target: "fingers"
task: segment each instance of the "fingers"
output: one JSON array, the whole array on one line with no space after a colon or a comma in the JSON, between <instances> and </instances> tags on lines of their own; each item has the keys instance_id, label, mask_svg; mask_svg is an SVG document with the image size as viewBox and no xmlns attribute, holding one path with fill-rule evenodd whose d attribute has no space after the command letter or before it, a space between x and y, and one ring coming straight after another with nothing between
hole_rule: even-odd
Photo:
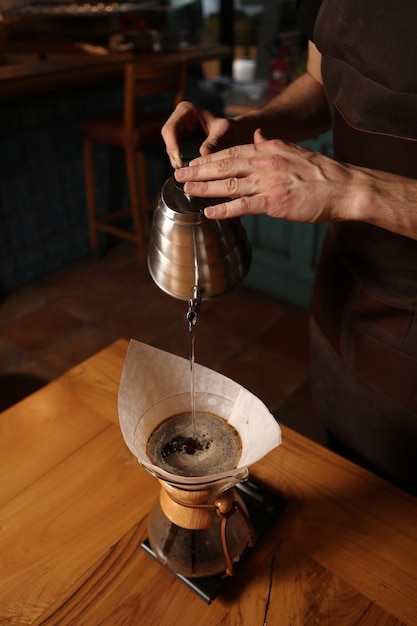
<instances>
[{"instance_id":1,"label":"fingers","mask_svg":"<svg viewBox=\"0 0 417 626\"><path fill-rule=\"evenodd\" d=\"M214 198L230 198L234 199L261 194L269 187L271 173L277 180L280 170L286 169L282 166L282 159L276 156L254 151L254 145L225 150L218 154L228 156L220 157L212 155L193 160L188 167L178 169L175 173L175 177L178 181L184 183L184 191L191 196Z\"/></svg>"},{"instance_id":2,"label":"fingers","mask_svg":"<svg viewBox=\"0 0 417 626\"><path fill-rule=\"evenodd\" d=\"M207 218L219 220L233 218L245 215L250 215L266 213L266 203L264 198L257 196L256 199L249 196L244 196L231 201L206 207L204 213Z\"/></svg>"},{"instance_id":3,"label":"fingers","mask_svg":"<svg viewBox=\"0 0 417 626\"><path fill-rule=\"evenodd\" d=\"M250 195L258 192L258 187L255 182L255 177L249 176L247 177L235 177L217 180L196 182L192 181L184 183L184 191L191 196L218 198L230 198L239 197L245 195Z\"/></svg>"},{"instance_id":4,"label":"fingers","mask_svg":"<svg viewBox=\"0 0 417 626\"><path fill-rule=\"evenodd\" d=\"M218 205L206 207L204 211L205 216L210 219L218 219L218 220L230 218L231 217L230 212L230 208L224 203Z\"/></svg>"},{"instance_id":5,"label":"fingers","mask_svg":"<svg viewBox=\"0 0 417 626\"><path fill-rule=\"evenodd\" d=\"M193 168L198 166L200 174L206 171L205 167L213 166L218 168L219 175L226 172L228 167L233 168L239 167L239 161L247 159L256 159L264 157L268 158L273 156L282 157L288 157L300 147L280 140L268 140L262 135L261 131L256 131L254 137L255 143L243 145L235 146L205 155L191 161L190 164L191 169L181 174L186 179L188 179L197 172Z\"/></svg>"},{"instance_id":6,"label":"fingers","mask_svg":"<svg viewBox=\"0 0 417 626\"><path fill-rule=\"evenodd\" d=\"M237 143L238 139L236 124L231 120L224 118L218 118L208 111L200 108L190 102L182 101L176 108L162 128L161 133L166 145L166 150L172 166L176 169L183 167L179 146L181 139L196 134L206 137L200 147L200 153L203 159L210 155Z\"/></svg>"},{"instance_id":7,"label":"fingers","mask_svg":"<svg viewBox=\"0 0 417 626\"><path fill-rule=\"evenodd\" d=\"M175 177L179 182L194 181L192 182L203 181L212 181L221 180L233 176L241 176L245 174L247 169L247 161L242 158L234 158L235 149L224 150L216 154L204 156L191 161L188 167L178 169L175 173Z\"/></svg>"},{"instance_id":8,"label":"fingers","mask_svg":"<svg viewBox=\"0 0 417 626\"><path fill-rule=\"evenodd\" d=\"M268 141L266 137L263 134L261 130L262 129L257 129L254 134L254 143L257 144L261 143L262 142Z\"/></svg>"},{"instance_id":9,"label":"fingers","mask_svg":"<svg viewBox=\"0 0 417 626\"><path fill-rule=\"evenodd\" d=\"M174 170L182 167L183 163L181 158L179 144L181 139L189 136L196 132L202 133L206 136L206 130L210 120L211 115L210 113L200 109L190 102L183 101L179 103L174 111L162 128L161 133L166 146L166 151Z\"/></svg>"},{"instance_id":10,"label":"fingers","mask_svg":"<svg viewBox=\"0 0 417 626\"><path fill-rule=\"evenodd\" d=\"M228 149L213 155L192 160L188 167L179 169L174 173L177 181L187 184L187 193L194 195L206 195L209 190L213 196L225 195L232 196L248 190L239 188L239 181L252 177L253 180L260 177L264 177L269 173L279 174L288 170L290 162L289 156L282 152L259 150L256 145ZM261 142L262 147L269 142Z\"/></svg>"},{"instance_id":11,"label":"fingers","mask_svg":"<svg viewBox=\"0 0 417 626\"><path fill-rule=\"evenodd\" d=\"M232 124L233 120L221 118L215 118L213 117L207 127L207 136L201 147L200 151L201 155L205 156L219 151L237 143L237 136L235 124Z\"/></svg>"},{"instance_id":12,"label":"fingers","mask_svg":"<svg viewBox=\"0 0 417 626\"><path fill-rule=\"evenodd\" d=\"M244 214L239 206L241 203L237 200L234 205L233 202L227 203L211 206L206 208L204 212L206 217L210 219L216 220L229 219L240 216Z\"/></svg>"}]
</instances>

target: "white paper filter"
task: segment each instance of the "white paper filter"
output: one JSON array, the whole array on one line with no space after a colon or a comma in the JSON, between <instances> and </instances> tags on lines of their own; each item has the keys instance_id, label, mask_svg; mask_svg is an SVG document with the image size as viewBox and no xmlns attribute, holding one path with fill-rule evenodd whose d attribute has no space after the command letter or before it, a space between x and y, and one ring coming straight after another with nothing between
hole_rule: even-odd
<instances>
[{"instance_id":1,"label":"white paper filter","mask_svg":"<svg viewBox=\"0 0 417 626\"><path fill-rule=\"evenodd\" d=\"M157 426L168 417L191 409L190 396L190 365L189 360L131 339L126 357L119 388L118 407L120 426L126 444L139 461L156 474L174 479L173 475L152 464L146 453L146 445L150 435ZM281 430L276 420L261 400L234 381L210 369L196 363L194 371L194 380L196 396L196 411L204 409L221 417L230 423L238 432L242 441L242 451L237 469L247 467L259 460L274 448L281 444Z\"/></svg>"}]
</instances>

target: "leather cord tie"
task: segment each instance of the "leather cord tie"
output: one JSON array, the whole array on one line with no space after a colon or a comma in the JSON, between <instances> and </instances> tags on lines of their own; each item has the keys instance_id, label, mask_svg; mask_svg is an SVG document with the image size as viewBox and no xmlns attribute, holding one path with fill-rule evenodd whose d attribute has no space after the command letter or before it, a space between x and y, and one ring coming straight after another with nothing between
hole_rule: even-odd
<instances>
[{"instance_id":1,"label":"leather cord tie","mask_svg":"<svg viewBox=\"0 0 417 626\"><path fill-rule=\"evenodd\" d=\"M213 504L192 504L183 502L174 497L172 493L168 492L171 499L179 505L194 509L208 509L215 510L217 514L221 519L221 529L220 527L222 547L227 566L225 572L224 576L233 576L235 572L233 561L231 557L227 539L227 522L238 510L247 526L249 532L249 536L247 546L252 547L256 540L256 534L254 530L249 517L245 509L239 501L234 498L234 492L232 488L224 492L215 500Z\"/></svg>"}]
</instances>

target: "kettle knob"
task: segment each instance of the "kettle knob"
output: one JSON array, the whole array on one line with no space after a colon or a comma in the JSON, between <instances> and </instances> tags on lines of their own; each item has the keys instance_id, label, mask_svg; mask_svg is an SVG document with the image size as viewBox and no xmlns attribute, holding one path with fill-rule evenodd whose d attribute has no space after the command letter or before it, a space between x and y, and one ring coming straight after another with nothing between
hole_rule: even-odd
<instances>
[{"instance_id":1,"label":"kettle knob","mask_svg":"<svg viewBox=\"0 0 417 626\"><path fill-rule=\"evenodd\" d=\"M189 162L195 158L200 157L200 152L199 150L203 140L201 137L195 135L189 136L191 137L183 138L180 142L180 156L185 166L188 166Z\"/></svg>"}]
</instances>

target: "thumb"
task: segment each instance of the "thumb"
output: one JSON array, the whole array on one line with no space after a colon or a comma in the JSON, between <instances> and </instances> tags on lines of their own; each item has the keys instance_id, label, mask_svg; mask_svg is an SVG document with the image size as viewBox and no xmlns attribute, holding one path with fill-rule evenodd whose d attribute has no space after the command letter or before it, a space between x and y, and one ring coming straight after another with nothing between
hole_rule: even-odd
<instances>
[{"instance_id":1,"label":"thumb","mask_svg":"<svg viewBox=\"0 0 417 626\"><path fill-rule=\"evenodd\" d=\"M217 151L218 147L218 142L217 137L213 136L208 136L201 145L200 148L200 155L205 156Z\"/></svg>"},{"instance_id":2,"label":"thumb","mask_svg":"<svg viewBox=\"0 0 417 626\"><path fill-rule=\"evenodd\" d=\"M259 128L255 130L254 135L254 142L255 144L263 142L268 141L268 140L265 136L260 128Z\"/></svg>"}]
</instances>

